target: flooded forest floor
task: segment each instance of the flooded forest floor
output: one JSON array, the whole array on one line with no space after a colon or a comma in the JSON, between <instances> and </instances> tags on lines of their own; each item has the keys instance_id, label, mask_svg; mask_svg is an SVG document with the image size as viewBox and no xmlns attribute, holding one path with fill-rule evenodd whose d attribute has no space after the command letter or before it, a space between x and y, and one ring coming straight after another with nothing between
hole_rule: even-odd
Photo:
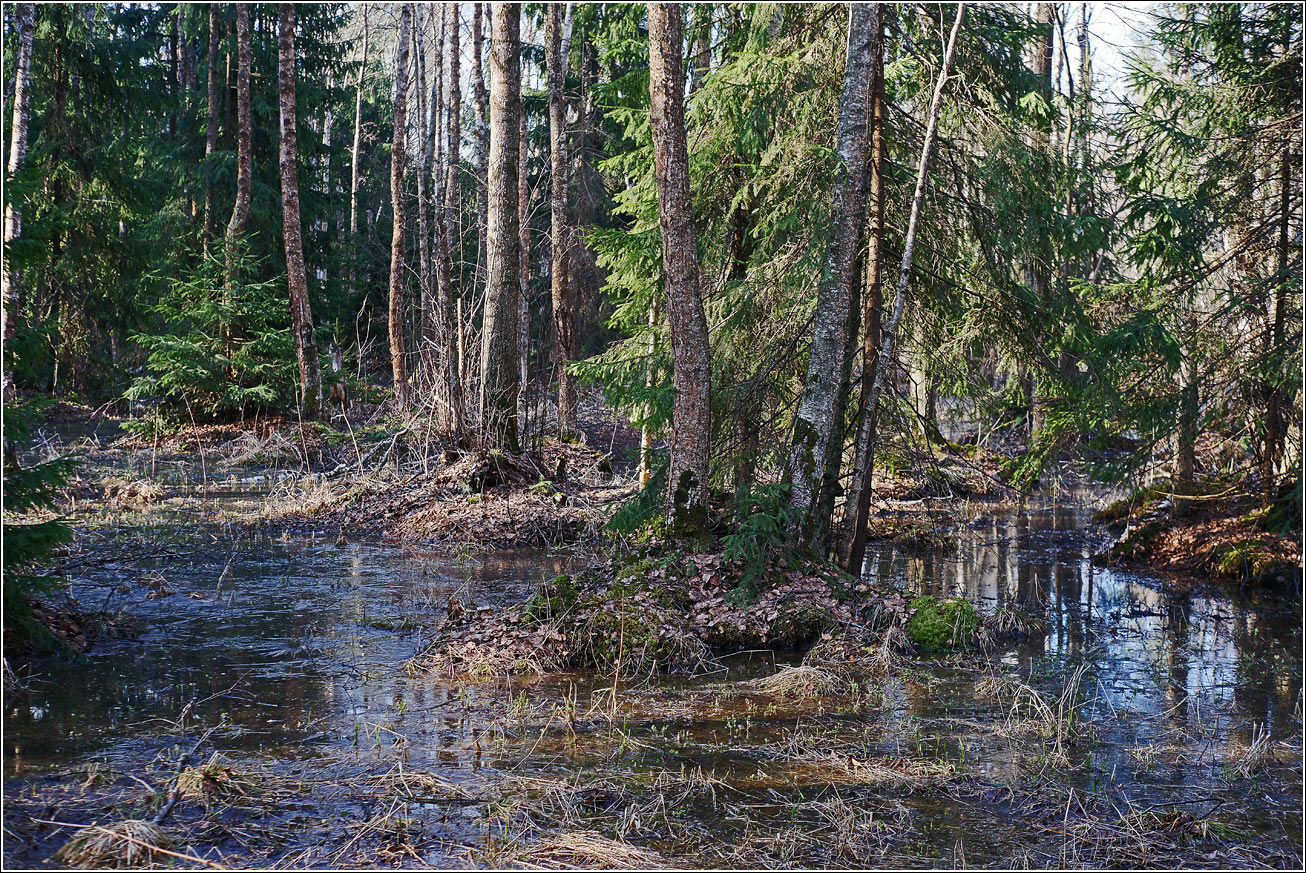
<instances>
[{"instance_id":1,"label":"flooded forest floor","mask_svg":"<svg viewBox=\"0 0 1306 873\"><path fill-rule=\"evenodd\" d=\"M323 438L310 477L292 459L313 454L308 438L276 427L188 445L64 430L88 460L71 496L76 538L57 568L69 582L68 635L86 654L7 663L4 864L54 867L117 861L183 866L862 867L1300 867L1302 832L1302 622L1299 573L1232 587L1190 565L1157 577L1111 549L1145 524L1098 516L1108 501L1094 491L935 500L889 490L865 569L814 623L729 601L710 556L597 552L586 545L617 501L633 492L629 434L612 425L603 440L536 446L529 460L472 455L430 456L427 470L394 432ZM615 666L605 670L594 617L611 612L600 598L584 620L591 657L535 673L510 660L491 670L448 669L451 639L503 650L495 629L515 616L532 653L566 649L574 628L552 612L564 586L619 599ZM680 673L633 670L625 655L639 643L627 604L658 595L667 576L693 580L697 600L674 606L701 643ZM900 622L920 596L963 599L978 611L974 634L938 652L910 643ZM746 614L760 622L756 640L717 630ZM782 582L799 592L821 575L798 567ZM605 570L629 587L585 587Z\"/></svg>"}]
</instances>

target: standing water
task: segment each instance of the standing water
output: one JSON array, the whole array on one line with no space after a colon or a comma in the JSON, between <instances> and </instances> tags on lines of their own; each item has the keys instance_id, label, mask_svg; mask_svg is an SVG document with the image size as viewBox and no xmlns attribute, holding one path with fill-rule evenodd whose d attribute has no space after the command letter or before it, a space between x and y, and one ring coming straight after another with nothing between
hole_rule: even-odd
<instances>
[{"instance_id":1,"label":"standing water","mask_svg":"<svg viewBox=\"0 0 1306 873\"><path fill-rule=\"evenodd\" d=\"M725 656L720 673L620 683L596 674L456 682L406 674L404 664L432 637L451 602L489 611L523 599L567 560L535 552L472 557L308 534L274 536L214 519L240 497L209 492L144 516L108 517L84 526L67 569L75 596L88 608L125 609L142 622L139 637L100 643L85 658L43 661L5 699L6 861L23 865L60 865L53 853L79 825L148 817L170 785L179 759L201 739L205 780L171 818L177 863L286 866L498 864L756 866L963 865L1297 864L1301 836L1301 603L1295 592L1169 595L1156 580L1095 567L1091 557L1105 542L1078 506L991 507L926 549L881 544L868 557L866 573L913 592L967 597L985 614L1005 609L1044 618L1047 632L997 646L980 682L971 656L908 658L882 681L828 695L767 694L746 683L802 656L768 651Z\"/></svg>"}]
</instances>

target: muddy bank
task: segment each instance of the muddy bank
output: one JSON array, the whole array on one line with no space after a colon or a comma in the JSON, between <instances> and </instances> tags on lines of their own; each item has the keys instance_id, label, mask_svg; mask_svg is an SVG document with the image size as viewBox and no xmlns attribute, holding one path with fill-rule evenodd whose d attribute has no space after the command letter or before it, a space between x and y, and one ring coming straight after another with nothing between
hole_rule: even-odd
<instances>
[{"instance_id":1,"label":"muddy bank","mask_svg":"<svg viewBox=\"0 0 1306 873\"><path fill-rule=\"evenodd\" d=\"M1118 533L1118 540L1096 557L1101 565L1164 575L1173 585L1190 586L1198 580L1220 583L1235 583L1299 589L1302 578L1302 544L1297 524L1282 533L1283 525L1276 523L1276 506L1264 507L1254 498L1242 496L1197 501L1192 511L1183 518L1174 517L1171 498L1158 488L1113 503L1096 512L1093 519Z\"/></svg>"}]
</instances>

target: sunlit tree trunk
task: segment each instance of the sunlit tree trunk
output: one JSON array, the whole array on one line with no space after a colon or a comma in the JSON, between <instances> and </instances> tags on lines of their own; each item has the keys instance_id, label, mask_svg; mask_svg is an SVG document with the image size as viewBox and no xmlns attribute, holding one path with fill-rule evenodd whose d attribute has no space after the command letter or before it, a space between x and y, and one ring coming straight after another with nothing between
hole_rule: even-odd
<instances>
[{"instance_id":1,"label":"sunlit tree trunk","mask_svg":"<svg viewBox=\"0 0 1306 873\"><path fill-rule=\"evenodd\" d=\"M558 384L558 435L566 440L576 433L576 397L574 383L566 365L576 357L575 317L571 295L569 270L570 232L568 210L568 141L566 127L567 110L564 92L564 84L573 23L573 4L567 3L565 17L559 3L549 6L546 46L548 79L551 161L551 232L552 254L551 287L554 326L556 371Z\"/></svg>"},{"instance_id":2,"label":"sunlit tree trunk","mask_svg":"<svg viewBox=\"0 0 1306 873\"><path fill-rule=\"evenodd\" d=\"M431 131L425 120L429 117L431 95L427 92L425 34L423 7L419 5L414 11L414 45L416 57L416 78L418 147L417 204L419 262L418 276L420 292L419 339L419 359L421 363L419 381L423 385L434 385L438 380L436 374L436 309L429 232L430 206L428 189L432 156ZM439 57L437 53L434 57L438 65Z\"/></svg>"},{"instance_id":3,"label":"sunlit tree trunk","mask_svg":"<svg viewBox=\"0 0 1306 873\"><path fill-rule=\"evenodd\" d=\"M391 192L393 207L393 224L389 286L388 324L395 402L400 409L406 409L410 402L404 327L403 273L405 266L405 218L406 214L403 191L407 137L407 105L409 50L412 15L411 4L406 3L401 6L399 35L397 44L394 101L394 126L391 173Z\"/></svg>"},{"instance_id":4,"label":"sunlit tree trunk","mask_svg":"<svg viewBox=\"0 0 1306 873\"><path fill-rule=\"evenodd\" d=\"M837 480L841 445L841 420L846 397L843 377L853 320L851 279L866 208L866 166L871 55L872 14L870 5L854 4L850 10L845 70L836 145L840 159L832 194L832 225L818 296L806 377L795 420L787 470L792 489L790 501L804 519L801 539L820 548L825 547L829 521L823 507Z\"/></svg>"},{"instance_id":5,"label":"sunlit tree trunk","mask_svg":"<svg viewBox=\"0 0 1306 873\"><path fill-rule=\"evenodd\" d=\"M844 559L845 568L854 573L860 572L865 550L865 527L869 510L871 475L876 439L878 405L894 360L898 330L904 313L906 296L913 262L916 238L944 88L947 82L953 53L965 10L965 3L958 5L956 15L943 56L931 101L925 134L918 163L914 193L909 215L896 291L889 321L883 331L880 346L875 355L874 374L858 434L857 456L864 459L864 469L860 468L854 475L862 490L856 497L850 495L849 506L854 516L850 523L854 538Z\"/></svg>"},{"instance_id":6,"label":"sunlit tree trunk","mask_svg":"<svg viewBox=\"0 0 1306 873\"><path fill-rule=\"evenodd\" d=\"M10 149L6 169L7 175L10 179L20 170L26 157L30 107L30 73L34 39L35 17L35 4L25 3L17 7L18 44L13 97L13 114ZM0 273L3 283L3 291L0 299L3 303L3 320L2 335L6 345L13 340L20 301L19 276L6 259L5 268ZM22 234L22 215L20 209L12 199L4 208L4 244L6 248ZM12 399L14 389L10 369L4 366L3 395L5 400Z\"/></svg>"},{"instance_id":7,"label":"sunlit tree trunk","mask_svg":"<svg viewBox=\"0 0 1306 873\"><path fill-rule=\"evenodd\" d=\"M518 384L517 347L519 245L517 203L517 168L521 103L520 58L520 6L500 2L493 5L490 62L490 142L488 171L487 284L481 356L481 426L485 441L490 447L513 451L518 449L517 417Z\"/></svg>"},{"instance_id":8,"label":"sunlit tree trunk","mask_svg":"<svg viewBox=\"0 0 1306 873\"><path fill-rule=\"evenodd\" d=\"M650 61L650 111L662 241L662 263L672 347L674 393L672 441L666 512L673 531L688 532L701 528L706 521L708 495L711 427L711 372L709 336L700 292L685 129L682 58L684 6L671 3L652 3L648 5Z\"/></svg>"},{"instance_id":9,"label":"sunlit tree trunk","mask_svg":"<svg viewBox=\"0 0 1306 873\"><path fill-rule=\"evenodd\" d=\"M297 170L296 87L294 36L295 18L295 3L281 3L280 8L279 51L280 167L283 214L283 229L293 333L300 373L302 407L305 418L313 419L318 416L321 404L321 368L319 363L303 251Z\"/></svg>"},{"instance_id":10,"label":"sunlit tree trunk","mask_svg":"<svg viewBox=\"0 0 1306 873\"><path fill-rule=\"evenodd\" d=\"M862 301L862 390L856 437L852 482L847 494L839 555L842 565L850 572L857 572L864 557L867 521L869 516L873 457L868 453L874 445L879 410L868 406L878 366L883 305L882 276L886 197L884 173L887 154L885 131L886 108L884 75L885 33L884 7L877 3L871 11L871 113L867 244Z\"/></svg>"}]
</instances>

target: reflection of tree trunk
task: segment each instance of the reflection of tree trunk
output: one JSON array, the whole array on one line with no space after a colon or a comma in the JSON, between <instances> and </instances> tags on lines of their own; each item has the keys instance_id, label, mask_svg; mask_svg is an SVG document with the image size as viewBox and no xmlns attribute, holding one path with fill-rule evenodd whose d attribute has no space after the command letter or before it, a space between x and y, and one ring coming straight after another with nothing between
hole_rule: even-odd
<instances>
[{"instance_id":1,"label":"reflection of tree trunk","mask_svg":"<svg viewBox=\"0 0 1306 873\"><path fill-rule=\"evenodd\" d=\"M876 343L876 331L871 332L882 316L870 307L878 308L879 293L867 287L867 331L863 340L863 361L870 360L872 369L864 372L863 380L869 379L856 441L856 457L860 460L854 471L853 488L848 497L841 553L842 563L849 572L859 573L865 556L866 533L870 505L874 454L877 437L879 401L893 364L898 329L902 318L913 259L916 235L943 92L965 5L959 3L934 90L918 165L916 183L904 244L902 261L891 315L882 337ZM876 218L877 226L870 235L877 250L868 258L867 283L878 285L883 253L883 190L881 186ZM882 172L877 175L883 185Z\"/></svg>"},{"instance_id":2,"label":"reflection of tree trunk","mask_svg":"<svg viewBox=\"0 0 1306 873\"><path fill-rule=\"evenodd\" d=\"M17 7L18 46L13 98L13 117L7 174L11 179L21 168L26 156L30 106L30 71L34 40L35 4L25 3ZM5 269L0 273L3 289L0 298L3 326L0 330L6 345L13 341L20 302L19 276L6 259ZM14 197L4 208L4 244L6 248L22 234L22 215ZM11 401L14 389L10 368L4 367L3 398Z\"/></svg>"},{"instance_id":3,"label":"reflection of tree trunk","mask_svg":"<svg viewBox=\"0 0 1306 873\"><path fill-rule=\"evenodd\" d=\"M551 233L552 250L551 286L555 341L556 374L558 385L558 435L565 440L576 433L576 400L573 380L566 365L576 358L574 311L570 289L570 232L568 210L568 141L566 127L567 110L563 88L572 31L573 4L567 3L565 16L557 3L550 6L546 39L551 157Z\"/></svg>"},{"instance_id":4,"label":"reflection of tree trunk","mask_svg":"<svg viewBox=\"0 0 1306 873\"><path fill-rule=\"evenodd\" d=\"M519 296L519 251L517 200L517 171L521 101L520 60L520 6L497 2L492 10L490 116L490 144L488 173L487 282L481 357L481 424L483 436L489 446L515 452L518 446L517 417L518 392L517 331Z\"/></svg>"},{"instance_id":5,"label":"reflection of tree trunk","mask_svg":"<svg viewBox=\"0 0 1306 873\"><path fill-rule=\"evenodd\" d=\"M393 221L389 289L388 324L395 403L399 409L406 409L411 401L408 379L405 340L403 281L406 253L405 226L406 212L403 192L407 135L407 106L409 50L412 16L412 4L404 3L401 8L399 33L397 42L394 102L394 124L391 175L391 192L393 208Z\"/></svg>"},{"instance_id":6,"label":"reflection of tree trunk","mask_svg":"<svg viewBox=\"0 0 1306 873\"><path fill-rule=\"evenodd\" d=\"M709 336L700 292L685 129L682 61L683 5L671 3L651 3L648 7L649 29L651 120L662 242L663 279L667 298L673 360L674 401L670 473L667 489L667 514L674 530L694 529L705 523L709 483L711 374Z\"/></svg>"},{"instance_id":7,"label":"reflection of tree trunk","mask_svg":"<svg viewBox=\"0 0 1306 873\"><path fill-rule=\"evenodd\" d=\"M787 465L788 476L792 487L790 503L804 518L801 539L823 549L828 533L828 521L823 509L837 479L841 442L839 438L845 395L844 364L848 359L853 317L852 278L866 207L866 162L868 147L869 96L873 21L882 7L855 4L850 9L845 72L838 119L837 148L840 158L833 193L832 226L818 296L805 382L794 422L794 434Z\"/></svg>"},{"instance_id":8,"label":"reflection of tree trunk","mask_svg":"<svg viewBox=\"0 0 1306 873\"><path fill-rule=\"evenodd\" d=\"M305 418L317 418L321 404L321 370L319 362L304 262L297 170L297 122L294 38L295 3L281 3L280 10L279 51L280 167L283 213L283 230L293 331L300 374L302 407Z\"/></svg>"}]
</instances>

